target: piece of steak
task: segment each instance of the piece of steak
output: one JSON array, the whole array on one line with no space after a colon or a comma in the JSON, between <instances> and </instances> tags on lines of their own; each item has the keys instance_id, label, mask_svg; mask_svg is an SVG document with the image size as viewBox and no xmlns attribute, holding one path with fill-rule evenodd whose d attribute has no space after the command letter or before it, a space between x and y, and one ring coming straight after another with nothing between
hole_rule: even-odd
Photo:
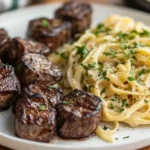
<instances>
[{"instance_id":1,"label":"piece of steak","mask_svg":"<svg viewBox=\"0 0 150 150\"><path fill-rule=\"evenodd\" d=\"M58 116L59 117L58 122L58 135L61 137L71 139L84 138L89 136L94 133L95 130L99 124L101 119L102 103L102 101L96 96L95 96L92 94L79 90L75 90L71 92L68 95L64 96L63 102L57 106Z\"/></svg>"},{"instance_id":2,"label":"piece of steak","mask_svg":"<svg viewBox=\"0 0 150 150\"><path fill-rule=\"evenodd\" d=\"M48 82L55 83L61 79L62 77L62 73L60 69L54 64L45 57L44 55L31 53L27 53L26 55L25 53L17 63L16 66L16 72L19 79L22 85L32 83L35 81L44 81Z\"/></svg>"},{"instance_id":3,"label":"piece of steak","mask_svg":"<svg viewBox=\"0 0 150 150\"><path fill-rule=\"evenodd\" d=\"M13 109L15 110L15 132L17 136L25 139L42 142L50 142L52 139L54 135L56 127L56 113L55 109L51 107L48 100L42 95L38 93L34 93L33 95L29 93L23 93L20 97L16 102Z\"/></svg>"},{"instance_id":4,"label":"piece of steak","mask_svg":"<svg viewBox=\"0 0 150 150\"><path fill-rule=\"evenodd\" d=\"M10 107L15 99L16 99L16 97L20 92L20 83L15 74L14 69L12 66L3 64L0 64L0 111L4 110Z\"/></svg>"},{"instance_id":5,"label":"piece of steak","mask_svg":"<svg viewBox=\"0 0 150 150\"><path fill-rule=\"evenodd\" d=\"M75 35L83 32L90 27L91 23L92 15L92 10L91 5L85 2L80 2L73 0L75 1L71 0L73 1L69 1L65 3L64 4L63 6L56 10L55 15L56 18L59 18L63 20L71 22L72 26L72 35L75 36Z\"/></svg>"},{"instance_id":6,"label":"piece of steak","mask_svg":"<svg viewBox=\"0 0 150 150\"><path fill-rule=\"evenodd\" d=\"M71 36L71 26L69 22L63 21L59 19L55 19L41 18L37 18L37 19L30 21L28 29L28 34L27 32L28 37L29 37L46 45L52 50L54 51L55 50L70 40Z\"/></svg>"},{"instance_id":7,"label":"piece of steak","mask_svg":"<svg viewBox=\"0 0 150 150\"><path fill-rule=\"evenodd\" d=\"M22 138L35 141L46 142L50 142L52 139L56 130L56 112L55 108L57 104L61 102L62 98L62 91L60 87L56 84L50 84L46 82L40 82L42 81L31 84L30 84L22 88L22 94L17 101L16 100L13 106L13 111L15 115L15 131L16 135Z\"/></svg>"},{"instance_id":8,"label":"piece of steak","mask_svg":"<svg viewBox=\"0 0 150 150\"><path fill-rule=\"evenodd\" d=\"M0 58L5 61L6 53L6 48L8 47L10 38L6 30L2 29L0 29Z\"/></svg>"},{"instance_id":9,"label":"piece of steak","mask_svg":"<svg viewBox=\"0 0 150 150\"><path fill-rule=\"evenodd\" d=\"M46 46L38 42L33 41L29 40L27 40L19 38L14 38L10 40L9 46L7 52L7 61L11 64L15 65L15 63L16 63L18 59L20 59L23 54L29 53L33 53L42 54L46 56L50 53L50 49Z\"/></svg>"}]
</instances>

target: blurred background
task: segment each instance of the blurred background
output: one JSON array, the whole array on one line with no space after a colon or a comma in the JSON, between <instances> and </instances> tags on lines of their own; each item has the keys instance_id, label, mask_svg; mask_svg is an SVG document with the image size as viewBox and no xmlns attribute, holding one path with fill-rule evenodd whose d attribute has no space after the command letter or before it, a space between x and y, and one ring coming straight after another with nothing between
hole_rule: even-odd
<instances>
[{"instance_id":1,"label":"blurred background","mask_svg":"<svg viewBox=\"0 0 150 150\"><path fill-rule=\"evenodd\" d=\"M63 2L67 0L0 0L0 11L1 13L4 12L15 9L23 7L26 7L30 5L36 5L49 3L56 2ZM84 1L93 2L106 4L121 5L128 7L132 7L136 9L139 9L143 11L150 12L150 0L81 0Z\"/></svg>"}]
</instances>

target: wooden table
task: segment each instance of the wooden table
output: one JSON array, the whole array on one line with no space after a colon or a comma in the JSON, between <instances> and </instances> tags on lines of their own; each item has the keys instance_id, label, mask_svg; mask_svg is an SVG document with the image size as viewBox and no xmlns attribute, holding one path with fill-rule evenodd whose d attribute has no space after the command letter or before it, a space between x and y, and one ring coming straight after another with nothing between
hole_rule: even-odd
<instances>
[{"instance_id":1,"label":"wooden table","mask_svg":"<svg viewBox=\"0 0 150 150\"><path fill-rule=\"evenodd\" d=\"M90 1L94 2L106 4L121 5L125 5L125 3L121 0L81 0L83 1L87 1L92 2ZM59 2L63 2L67 0L35 0L36 2L35 1L33 5L45 4ZM1 146L0 146L0 150L11 150L5 147ZM150 150L150 146L146 147L139 150Z\"/></svg>"}]
</instances>

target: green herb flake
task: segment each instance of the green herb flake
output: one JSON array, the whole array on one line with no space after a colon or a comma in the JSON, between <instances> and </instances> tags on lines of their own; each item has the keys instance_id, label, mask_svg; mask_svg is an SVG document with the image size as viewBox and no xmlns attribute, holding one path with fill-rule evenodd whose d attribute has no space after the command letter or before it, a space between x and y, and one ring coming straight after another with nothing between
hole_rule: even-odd
<instances>
[{"instance_id":1,"label":"green herb flake","mask_svg":"<svg viewBox=\"0 0 150 150\"><path fill-rule=\"evenodd\" d=\"M115 140L118 140L118 138L115 138Z\"/></svg>"},{"instance_id":2,"label":"green herb flake","mask_svg":"<svg viewBox=\"0 0 150 150\"><path fill-rule=\"evenodd\" d=\"M134 81L135 80L134 77L130 76L128 78L129 81Z\"/></svg>"},{"instance_id":3,"label":"green herb flake","mask_svg":"<svg viewBox=\"0 0 150 150\"><path fill-rule=\"evenodd\" d=\"M113 99L109 99L112 101L116 101L116 99L112 98Z\"/></svg>"},{"instance_id":4,"label":"green herb flake","mask_svg":"<svg viewBox=\"0 0 150 150\"><path fill-rule=\"evenodd\" d=\"M123 107L122 109L121 107L119 110L120 113L124 111Z\"/></svg>"},{"instance_id":5,"label":"green herb flake","mask_svg":"<svg viewBox=\"0 0 150 150\"><path fill-rule=\"evenodd\" d=\"M122 106L120 107L124 107L126 104L126 99L123 99L122 102Z\"/></svg>"},{"instance_id":6,"label":"green herb flake","mask_svg":"<svg viewBox=\"0 0 150 150\"><path fill-rule=\"evenodd\" d=\"M110 105L110 109L114 109L114 107L112 103Z\"/></svg>"},{"instance_id":7,"label":"green herb flake","mask_svg":"<svg viewBox=\"0 0 150 150\"><path fill-rule=\"evenodd\" d=\"M121 40L126 41L128 36L130 36L126 33L123 33L121 30L117 35L119 40L121 41L123 41Z\"/></svg>"},{"instance_id":8,"label":"green herb flake","mask_svg":"<svg viewBox=\"0 0 150 150\"><path fill-rule=\"evenodd\" d=\"M144 29L143 30L140 34L140 36L143 36L150 37L150 32Z\"/></svg>"},{"instance_id":9,"label":"green herb flake","mask_svg":"<svg viewBox=\"0 0 150 150\"><path fill-rule=\"evenodd\" d=\"M123 49L127 49L127 45L126 47L125 43L121 42L120 45L121 48Z\"/></svg>"},{"instance_id":10,"label":"green herb flake","mask_svg":"<svg viewBox=\"0 0 150 150\"><path fill-rule=\"evenodd\" d=\"M95 30L91 32L96 35L98 35L100 33L104 33L105 31L106 34L110 34L108 33L112 30L110 28L106 27L105 26L103 23L99 23L101 24L98 24Z\"/></svg>"},{"instance_id":11,"label":"green herb flake","mask_svg":"<svg viewBox=\"0 0 150 150\"><path fill-rule=\"evenodd\" d=\"M87 46L84 45L80 46L76 46L75 49L77 49L77 54L81 55L81 58L85 58L89 53L89 50L85 47Z\"/></svg>"},{"instance_id":12,"label":"green herb flake","mask_svg":"<svg viewBox=\"0 0 150 150\"><path fill-rule=\"evenodd\" d=\"M45 109L45 105L42 105L39 107L40 111L44 111Z\"/></svg>"},{"instance_id":13,"label":"green herb flake","mask_svg":"<svg viewBox=\"0 0 150 150\"><path fill-rule=\"evenodd\" d=\"M89 93L94 86L93 85L89 85L87 88L87 90Z\"/></svg>"},{"instance_id":14,"label":"green herb flake","mask_svg":"<svg viewBox=\"0 0 150 150\"><path fill-rule=\"evenodd\" d=\"M102 128L105 130L109 129L108 128L106 125Z\"/></svg>"},{"instance_id":15,"label":"green herb flake","mask_svg":"<svg viewBox=\"0 0 150 150\"><path fill-rule=\"evenodd\" d=\"M103 88L100 93L102 95L104 92L105 94L106 89L107 88Z\"/></svg>"},{"instance_id":16,"label":"green herb flake","mask_svg":"<svg viewBox=\"0 0 150 150\"><path fill-rule=\"evenodd\" d=\"M61 53L60 56L64 59L68 59L69 58L66 54L65 52Z\"/></svg>"},{"instance_id":17,"label":"green herb flake","mask_svg":"<svg viewBox=\"0 0 150 150\"><path fill-rule=\"evenodd\" d=\"M127 137L123 137L123 139L126 139L130 137L131 136L125 136Z\"/></svg>"},{"instance_id":18,"label":"green herb flake","mask_svg":"<svg viewBox=\"0 0 150 150\"><path fill-rule=\"evenodd\" d=\"M145 104L146 103L150 102L148 100L144 100Z\"/></svg>"},{"instance_id":19,"label":"green herb flake","mask_svg":"<svg viewBox=\"0 0 150 150\"><path fill-rule=\"evenodd\" d=\"M95 63L95 62L91 64L88 64L87 68L88 66L89 70L91 68L99 70L101 70L102 66L103 65L99 63Z\"/></svg>"},{"instance_id":20,"label":"green herb flake","mask_svg":"<svg viewBox=\"0 0 150 150\"><path fill-rule=\"evenodd\" d=\"M49 21L45 19L43 19L42 22L42 26L48 28L49 26Z\"/></svg>"},{"instance_id":21,"label":"green herb flake","mask_svg":"<svg viewBox=\"0 0 150 150\"><path fill-rule=\"evenodd\" d=\"M101 71L99 75L101 80L102 79L109 81L109 78L105 76L107 76L107 74L106 70L102 71Z\"/></svg>"},{"instance_id":22,"label":"green herb flake","mask_svg":"<svg viewBox=\"0 0 150 150\"><path fill-rule=\"evenodd\" d=\"M149 68L148 70L145 70L144 68L142 69L138 72L137 77L143 76L142 75L150 72Z\"/></svg>"},{"instance_id":23,"label":"green herb flake","mask_svg":"<svg viewBox=\"0 0 150 150\"><path fill-rule=\"evenodd\" d=\"M132 30L131 33L135 34L139 34L137 30Z\"/></svg>"},{"instance_id":24,"label":"green herb flake","mask_svg":"<svg viewBox=\"0 0 150 150\"><path fill-rule=\"evenodd\" d=\"M117 52L115 50L111 50L108 52L104 52L102 53L106 56L110 56L113 57L111 58L116 57Z\"/></svg>"},{"instance_id":25,"label":"green herb flake","mask_svg":"<svg viewBox=\"0 0 150 150\"><path fill-rule=\"evenodd\" d=\"M146 73L144 67L142 70L141 69L137 75L138 77Z\"/></svg>"}]
</instances>

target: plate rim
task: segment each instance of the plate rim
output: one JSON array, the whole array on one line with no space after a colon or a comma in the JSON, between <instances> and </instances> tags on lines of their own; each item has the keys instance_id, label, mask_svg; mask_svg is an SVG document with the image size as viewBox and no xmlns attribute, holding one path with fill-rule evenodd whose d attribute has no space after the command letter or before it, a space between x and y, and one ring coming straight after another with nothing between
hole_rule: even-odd
<instances>
[{"instance_id":1,"label":"plate rim","mask_svg":"<svg viewBox=\"0 0 150 150\"><path fill-rule=\"evenodd\" d=\"M51 148L56 148L60 149L63 148L76 149L76 146L74 145L63 145L57 144L45 143L32 141L24 139L23 139L13 136L6 134L0 132L0 138L4 138L6 140L10 140L14 142L17 142L30 145L32 146L36 145L37 146ZM104 149L102 148L109 149L113 149L118 148L122 146L122 147L124 146L131 147L131 143L132 145L135 144L135 146L138 142L143 143L142 147L147 145L148 144L144 145L145 141L149 141L150 139L150 135L149 137L142 139L140 139L136 141L128 141L128 143L121 143L118 145L115 143L105 146L96 145L96 146L91 145L93 146L87 145L89 146L82 145L78 145L78 148L80 148L84 150L87 149L87 150L91 150L91 148L97 148ZM36 9L39 9L45 7L49 7L53 5L57 5L61 4L60 2L56 2L56 3L47 4L31 6L24 8L19 9L10 11L8 12L2 13L0 16L0 21L4 21L5 17L8 17L17 13L24 13L26 11L32 11ZM127 11L131 11L135 14L136 13L141 15L142 16L149 17L149 13L138 10L136 10L132 8L128 8L123 6L119 6L103 4L96 3L90 2L93 5L99 5L97 6L113 9L111 8L115 9ZM102 140L101 138L100 140ZM6 144L5 146L7 146ZM140 148L139 146L138 148Z\"/></svg>"}]
</instances>

